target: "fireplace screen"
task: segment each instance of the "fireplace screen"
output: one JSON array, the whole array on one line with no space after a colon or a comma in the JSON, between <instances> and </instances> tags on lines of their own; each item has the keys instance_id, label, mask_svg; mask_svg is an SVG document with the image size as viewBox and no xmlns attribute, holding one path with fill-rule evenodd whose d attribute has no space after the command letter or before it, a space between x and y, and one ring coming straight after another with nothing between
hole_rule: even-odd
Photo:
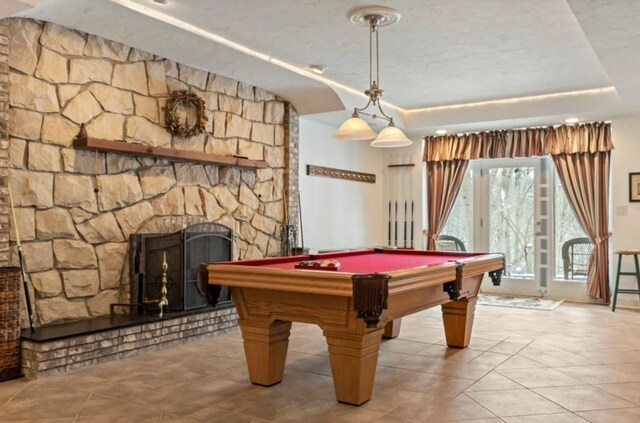
<instances>
[{"instance_id":1,"label":"fireplace screen","mask_svg":"<svg viewBox=\"0 0 640 423\"><path fill-rule=\"evenodd\" d=\"M200 264L222 261L230 261L232 257L233 234L231 229L225 226L213 223L199 223L187 227L182 231L166 234L136 234L130 236L131 302L140 304L159 299L161 294L162 264L165 252L168 266L167 273L167 285L168 311L172 312L189 310L211 305L225 306L231 303L228 287L211 287L199 278Z\"/></svg>"}]
</instances>

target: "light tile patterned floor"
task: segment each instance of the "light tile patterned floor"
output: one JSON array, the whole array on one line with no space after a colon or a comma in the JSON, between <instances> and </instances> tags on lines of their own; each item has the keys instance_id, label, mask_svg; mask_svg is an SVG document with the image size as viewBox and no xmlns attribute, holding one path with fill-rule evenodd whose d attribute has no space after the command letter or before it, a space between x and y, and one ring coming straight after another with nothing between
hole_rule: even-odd
<instances>
[{"instance_id":1,"label":"light tile patterned floor","mask_svg":"<svg viewBox=\"0 0 640 423\"><path fill-rule=\"evenodd\" d=\"M432 309L404 319L401 337L382 344L373 399L359 408L335 402L325 343L319 328L307 325L295 325L291 336L285 379L281 384L268 388L253 386L248 382L240 334L234 333L117 362L108 363L74 373L49 377L34 381L16 380L0 384L0 422L97 423L160 422L165 423L207 422L224 423L305 422L376 422L555 423L628 423L640 421L640 312L620 309L612 314L607 307L566 303L552 311L544 311L478 306L472 343L465 351L445 347L440 308Z\"/></svg>"}]
</instances>

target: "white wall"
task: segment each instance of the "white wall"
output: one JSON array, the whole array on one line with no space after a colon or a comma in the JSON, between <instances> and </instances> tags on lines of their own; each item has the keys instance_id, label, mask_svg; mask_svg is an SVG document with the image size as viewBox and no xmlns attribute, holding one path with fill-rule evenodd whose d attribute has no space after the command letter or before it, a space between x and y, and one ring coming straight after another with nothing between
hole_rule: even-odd
<instances>
[{"instance_id":1,"label":"white wall","mask_svg":"<svg viewBox=\"0 0 640 423\"><path fill-rule=\"evenodd\" d=\"M384 182L381 176L385 168L382 150L371 147L367 141L337 141L332 138L335 127L311 121L302 117L300 121L300 186L304 231L304 245L312 250L346 248L365 246L382 245L386 243L386 221L383 197ZM308 164L376 174L376 183L368 183L306 175L306 168Z\"/></svg>"},{"instance_id":2,"label":"white wall","mask_svg":"<svg viewBox=\"0 0 640 423\"><path fill-rule=\"evenodd\" d=\"M628 117L616 119L612 122L612 138L614 145L614 149L612 153L611 195L612 205L611 211L612 231L611 245L613 251L620 249L640 249L640 203L630 203L628 198L629 188L629 173L640 172L640 114ZM625 305L640 306L637 295L621 294L618 297L618 305ZM621 288L638 289L634 277L624 276L621 279ZM615 273L617 269L617 255L612 255L610 270L612 287L615 282ZM623 262L623 271L633 271L633 261L629 256Z\"/></svg>"},{"instance_id":3,"label":"white wall","mask_svg":"<svg viewBox=\"0 0 640 423\"><path fill-rule=\"evenodd\" d=\"M426 249L425 238L422 234L426 225L424 221L423 211L426 200L426 196L424 176L423 149L423 142L419 137L408 135L414 142L410 147L386 149L384 153L385 170L383 175L384 179L384 202L385 206L384 215L385 222L388 222L388 201L391 200L393 204L397 197L396 193L402 185L406 185L407 193L403 192L399 196L401 201L406 197L414 202L414 228L413 232L414 248L421 249ZM402 163L412 163L414 167L404 168L388 168L388 164L399 164ZM401 204L399 214L399 225L403 225L404 213L403 204ZM401 226L399 230L400 234L399 239L402 239L404 230ZM411 239L410 229L408 229L407 239ZM401 242L399 246L405 245Z\"/></svg>"}]
</instances>

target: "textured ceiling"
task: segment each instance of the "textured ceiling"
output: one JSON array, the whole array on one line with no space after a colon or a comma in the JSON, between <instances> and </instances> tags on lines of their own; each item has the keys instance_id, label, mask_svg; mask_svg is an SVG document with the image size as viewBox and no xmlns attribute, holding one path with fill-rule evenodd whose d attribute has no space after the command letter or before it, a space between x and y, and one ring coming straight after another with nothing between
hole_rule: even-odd
<instances>
[{"instance_id":1,"label":"textured ceiling","mask_svg":"<svg viewBox=\"0 0 640 423\"><path fill-rule=\"evenodd\" d=\"M376 3L395 8L403 14L398 24L381 29L381 85L387 92L385 99L406 109L607 86L611 83L566 2L557 0L395 0ZM363 91L368 86L368 30L350 23L346 17L349 10L364 4L361 0L323 0L311 1L289 0L267 1L243 0L173 0L168 7L155 7L181 19L258 50L299 65L321 63L329 66L325 76ZM149 4L148 0L134 0L142 4Z\"/></svg>"},{"instance_id":2,"label":"textured ceiling","mask_svg":"<svg viewBox=\"0 0 640 423\"><path fill-rule=\"evenodd\" d=\"M400 124L408 128L469 127L537 122L541 124L556 123L563 118L575 114L584 119L609 119L614 116L637 111L640 105L640 42L640 0L400 0L371 2L360 0L285 0L269 1L247 0L170 0L166 7L149 0L41 0L40 4L22 15L52 21L134 46L197 67L232 77L269 89L292 101L303 114L317 114L361 106L365 103L353 90L362 91L368 84L368 34L366 29L350 24L345 15L354 8L373 4L393 7L403 15L396 25L381 29L381 85L386 91L384 99L399 108L394 111ZM300 67L313 63L327 64L326 81L309 78L304 73L274 64L275 59ZM514 102L490 103L495 100L544 95L612 86L616 89L559 97L548 96ZM265 55L262 60L215 41L216 35ZM333 113L318 119L331 122L339 120L340 113ZM461 103L489 102L460 107ZM152 16L155 9L163 16ZM147 10L134 10L143 5Z\"/></svg>"}]
</instances>

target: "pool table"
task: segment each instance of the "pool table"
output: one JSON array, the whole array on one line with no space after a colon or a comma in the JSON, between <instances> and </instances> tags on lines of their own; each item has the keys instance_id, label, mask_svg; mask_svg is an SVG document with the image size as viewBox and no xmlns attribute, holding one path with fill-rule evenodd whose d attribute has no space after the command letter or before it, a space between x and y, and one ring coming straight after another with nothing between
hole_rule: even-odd
<instances>
[{"instance_id":1,"label":"pool table","mask_svg":"<svg viewBox=\"0 0 640 423\"><path fill-rule=\"evenodd\" d=\"M393 338L399 334L401 317L438 305L442 306L446 342L449 346L463 348L469 344L477 295L484 274L488 272L494 284L499 284L504 262L504 255L495 254L386 249L369 249L355 251L208 264L206 269L209 284L229 286L238 312L251 383L268 386L281 382L283 376L291 325L294 321L320 325L327 342L337 401L357 406L369 400L372 392L381 337ZM309 260L333 260L341 263L338 271L295 268L299 262Z\"/></svg>"}]
</instances>

